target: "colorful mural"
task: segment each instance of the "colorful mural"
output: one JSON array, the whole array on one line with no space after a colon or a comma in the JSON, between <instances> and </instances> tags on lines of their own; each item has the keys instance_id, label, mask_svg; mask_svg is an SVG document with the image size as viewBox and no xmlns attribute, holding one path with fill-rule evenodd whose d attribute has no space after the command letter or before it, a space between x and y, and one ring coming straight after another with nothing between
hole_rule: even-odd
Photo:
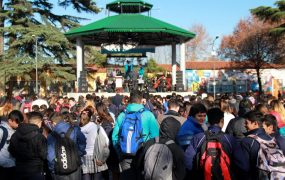
<instances>
[{"instance_id":1,"label":"colorful mural","mask_svg":"<svg viewBox=\"0 0 285 180\"><path fill-rule=\"evenodd\" d=\"M200 92L209 92L209 93L213 92L213 87L215 83L215 89L217 93L230 92L230 91L237 92L246 92L249 90L254 91L258 91L259 87L256 75L255 70L247 70L245 71L235 70L186 70L186 79L188 90L189 91L197 93ZM283 84L284 79L280 78L281 73L285 73L280 71L274 72L278 70L272 69L267 69L263 71L261 76L263 85L264 93L273 93L274 95L278 94L278 90L279 91L283 92L284 86L284 82Z\"/></svg>"}]
</instances>

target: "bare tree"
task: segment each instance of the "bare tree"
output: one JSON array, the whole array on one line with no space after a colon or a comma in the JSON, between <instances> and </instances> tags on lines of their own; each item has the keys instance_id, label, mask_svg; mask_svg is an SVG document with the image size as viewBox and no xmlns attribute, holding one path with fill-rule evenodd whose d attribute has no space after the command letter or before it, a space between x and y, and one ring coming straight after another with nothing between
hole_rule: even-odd
<instances>
[{"instance_id":1,"label":"bare tree","mask_svg":"<svg viewBox=\"0 0 285 180\"><path fill-rule=\"evenodd\" d=\"M195 32L196 34L195 38L190 41L186 42L185 47L186 45L186 59L191 61L200 60L206 59L209 55L211 50L211 45L212 39L207 32L204 26L200 24L194 24L190 29L191 32Z\"/></svg>"},{"instance_id":2,"label":"bare tree","mask_svg":"<svg viewBox=\"0 0 285 180\"><path fill-rule=\"evenodd\" d=\"M252 68L256 70L259 87L259 92L262 93L262 85L260 76L262 68L270 63L276 63L284 57L284 41L280 37L270 36L269 31L274 25L261 21L253 17L251 17L245 20L240 20L235 29L232 35L226 36L223 37L220 48L220 55L231 60L236 61L244 62L243 64L244 68Z\"/></svg>"}]
</instances>

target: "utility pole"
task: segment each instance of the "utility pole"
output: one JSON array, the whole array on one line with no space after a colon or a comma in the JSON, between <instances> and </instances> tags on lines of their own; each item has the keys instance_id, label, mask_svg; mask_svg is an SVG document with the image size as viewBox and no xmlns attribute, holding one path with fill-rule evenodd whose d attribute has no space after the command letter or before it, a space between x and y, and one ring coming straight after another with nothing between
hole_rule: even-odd
<instances>
[{"instance_id":1,"label":"utility pole","mask_svg":"<svg viewBox=\"0 0 285 180\"><path fill-rule=\"evenodd\" d=\"M213 70L214 70L213 75L214 76L213 89L214 101L216 98L215 99L216 95L216 87L215 72L215 63L214 61ZM212 57L215 57L216 55L216 51L214 49L214 45L216 41L219 37L220 36L216 36L214 40L213 39L212 48Z\"/></svg>"},{"instance_id":2,"label":"utility pole","mask_svg":"<svg viewBox=\"0 0 285 180\"><path fill-rule=\"evenodd\" d=\"M39 94L38 89L38 37L37 37L34 35L31 36L34 37L35 37L36 43L36 48L35 52L36 50L35 55L36 69L36 85L35 92L38 97L38 92Z\"/></svg>"}]
</instances>

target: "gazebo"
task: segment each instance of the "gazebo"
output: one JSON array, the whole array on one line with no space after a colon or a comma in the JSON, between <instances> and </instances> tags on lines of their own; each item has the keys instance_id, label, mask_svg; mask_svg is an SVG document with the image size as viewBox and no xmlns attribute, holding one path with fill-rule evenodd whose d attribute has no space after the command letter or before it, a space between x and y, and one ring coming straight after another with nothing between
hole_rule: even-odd
<instances>
[{"instance_id":1,"label":"gazebo","mask_svg":"<svg viewBox=\"0 0 285 180\"><path fill-rule=\"evenodd\" d=\"M154 18L150 16L150 11L153 5L140 0L117 0L106 5L106 10L118 13L117 15L109 16L105 18L81 27L69 31L65 34L67 38L76 44L77 52L77 80L80 85L80 72L84 70L84 45L90 45L102 47L113 45L121 47L157 46L170 45L172 46L172 85L176 86L176 67L177 63L176 58L176 45L180 43L181 51L180 68L183 75L180 83L185 87L185 42L195 37L195 34L186 30L162 21ZM143 15L144 12L148 12L148 15ZM122 47L119 51L125 51Z\"/></svg>"}]
</instances>

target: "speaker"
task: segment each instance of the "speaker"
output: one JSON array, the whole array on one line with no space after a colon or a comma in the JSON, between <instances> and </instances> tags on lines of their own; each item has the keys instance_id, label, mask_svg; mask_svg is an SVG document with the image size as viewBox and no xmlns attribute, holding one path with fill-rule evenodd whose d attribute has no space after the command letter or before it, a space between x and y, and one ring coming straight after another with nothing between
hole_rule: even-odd
<instances>
[{"instance_id":1,"label":"speaker","mask_svg":"<svg viewBox=\"0 0 285 180\"><path fill-rule=\"evenodd\" d=\"M79 92L88 92L88 83L86 78L87 74L87 71L81 71L80 74L78 86L79 86L78 89Z\"/></svg>"},{"instance_id":2,"label":"speaker","mask_svg":"<svg viewBox=\"0 0 285 180\"><path fill-rule=\"evenodd\" d=\"M176 74L176 84L183 84L183 71L177 71Z\"/></svg>"},{"instance_id":3,"label":"speaker","mask_svg":"<svg viewBox=\"0 0 285 180\"><path fill-rule=\"evenodd\" d=\"M184 85L182 84L176 84L176 91L179 92L184 92Z\"/></svg>"}]
</instances>

